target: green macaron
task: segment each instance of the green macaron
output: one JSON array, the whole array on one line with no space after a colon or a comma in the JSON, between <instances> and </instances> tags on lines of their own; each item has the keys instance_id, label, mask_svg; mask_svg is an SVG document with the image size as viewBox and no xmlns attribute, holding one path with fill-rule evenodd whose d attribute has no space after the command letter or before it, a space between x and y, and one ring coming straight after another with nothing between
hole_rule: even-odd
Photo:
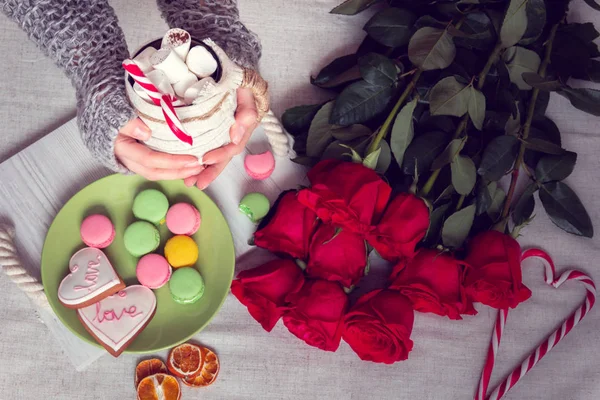
<instances>
[{"instance_id":1,"label":"green macaron","mask_svg":"<svg viewBox=\"0 0 600 400\"><path fill-rule=\"evenodd\" d=\"M160 191L153 189L148 189L141 192L135 197L133 205L133 212L136 218L150 222L154 224L160 224L164 223L167 212L169 208L169 203L167 197Z\"/></svg>"},{"instance_id":2,"label":"green macaron","mask_svg":"<svg viewBox=\"0 0 600 400\"><path fill-rule=\"evenodd\" d=\"M130 254L136 257L140 257L144 255L152 252L157 249L160 243L160 235L156 227L150 223L145 221L136 221L127 227L124 234L124 243L125 247Z\"/></svg>"},{"instance_id":3,"label":"green macaron","mask_svg":"<svg viewBox=\"0 0 600 400\"><path fill-rule=\"evenodd\" d=\"M205 288L204 280L198 271L192 267L185 267L183 268L179 268L174 271L169 282L169 286L172 297L174 301L180 304L191 304L196 302L203 296Z\"/></svg>"},{"instance_id":4,"label":"green macaron","mask_svg":"<svg viewBox=\"0 0 600 400\"><path fill-rule=\"evenodd\" d=\"M266 196L260 193L250 193L242 198L239 206L239 210L254 222L257 223L267 215L269 211L270 207L270 203Z\"/></svg>"}]
</instances>

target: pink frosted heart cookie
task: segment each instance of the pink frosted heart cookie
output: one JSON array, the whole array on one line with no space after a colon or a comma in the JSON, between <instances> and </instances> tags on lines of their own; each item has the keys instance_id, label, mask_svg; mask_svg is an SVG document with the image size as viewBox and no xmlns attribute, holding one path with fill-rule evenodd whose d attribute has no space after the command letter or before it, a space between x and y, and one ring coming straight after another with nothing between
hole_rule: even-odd
<instances>
[{"instance_id":1,"label":"pink frosted heart cookie","mask_svg":"<svg viewBox=\"0 0 600 400\"><path fill-rule=\"evenodd\" d=\"M255 155L250 154L245 157L244 166L246 171L251 178L258 180L262 180L267 179L271 175L275 168L275 160L273 154L269 151L261 154Z\"/></svg>"},{"instance_id":2,"label":"pink frosted heart cookie","mask_svg":"<svg viewBox=\"0 0 600 400\"><path fill-rule=\"evenodd\" d=\"M105 254L99 249L90 247L80 250L73 255L69 263L69 267L70 273L64 278L59 287L58 292L58 299L65 307L75 309L86 307L95 303L102 299L115 293L126 287L115 271Z\"/></svg>"},{"instance_id":3,"label":"pink frosted heart cookie","mask_svg":"<svg viewBox=\"0 0 600 400\"><path fill-rule=\"evenodd\" d=\"M114 357L118 357L149 323L156 312L156 298L153 292L149 288L139 285L132 285L88 307L77 310L78 317L88 332Z\"/></svg>"}]
</instances>

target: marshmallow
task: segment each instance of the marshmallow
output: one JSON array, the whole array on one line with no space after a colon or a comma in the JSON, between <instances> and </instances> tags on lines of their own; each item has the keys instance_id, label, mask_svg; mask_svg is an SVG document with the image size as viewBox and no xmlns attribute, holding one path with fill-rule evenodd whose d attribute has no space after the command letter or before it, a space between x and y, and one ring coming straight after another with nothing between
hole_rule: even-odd
<instances>
[{"instance_id":1,"label":"marshmallow","mask_svg":"<svg viewBox=\"0 0 600 400\"><path fill-rule=\"evenodd\" d=\"M216 71L218 66L217 62L210 52L206 48L202 46L194 46L189 52L186 61L187 66L191 72L192 72L201 79L211 76Z\"/></svg>"},{"instance_id":2,"label":"marshmallow","mask_svg":"<svg viewBox=\"0 0 600 400\"><path fill-rule=\"evenodd\" d=\"M170 83L177 83L181 78L185 76L188 71L187 67L183 60L173 51L168 49L162 49L157 51L151 56L150 60L154 68L163 71L166 75Z\"/></svg>"},{"instance_id":3,"label":"marshmallow","mask_svg":"<svg viewBox=\"0 0 600 400\"><path fill-rule=\"evenodd\" d=\"M151 98L143 88L142 88L136 81L133 86L133 89L138 96L147 102L147 103L154 104L153 100Z\"/></svg>"},{"instance_id":4,"label":"marshmallow","mask_svg":"<svg viewBox=\"0 0 600 400\"><path fill-rule=\"evenodd\" d=\"M185 76L181 78L181 80L173 85L173 88L175 92L179 97L183 98L188 88L189 88L193 85L199 81L196 75L188 71Z\"/></svg>"},{"instance_id":5,"label":"marshmallow","mask_svg":"<svg viewBox=\"0 0 600 400\"><path fill-rule=\"evenodd\" d=\"M191 38L190 34L186 31L178 28L168 30L164 37L162 41L161 48L166 49L171 49L183 60L185 60L188 54L190 48L191 42Z\"/></svg>"},{"instance_id":6,"label":"marshmallow","mask_svg":"<svg viewBox=\"0 0 600 400\"><path fill-rule=\"evenodd\" d=\"M212 90L216 87L216 83L213 79L209 77L201 80L191 86L185 91L184 98L186 104L189 104L201 102L211 95Z\"/></svg>"},{"instance_id":7,"label":"marshmallow","mask_svg":"<svg viewBox=\"0 0 600 400\"><path fill-rule=\"evenodd\" d=\"M143 72L146 73L150 72L153 68L150 59L153 54L158 50L152 47L147 47L139 54L133 59Z\"/></svg>"},{"instance_id":8,"label":"marshmallow","mask_svg":"<svg viewBox=\"0 0 600 400\"><path fill-rule=\"evenodd\" d=\"M147 78L153 83L160 93L164 94L168 94L174 96L174 91L171 85L167 76L163 71L159 70L153 70L147 74Z\"/></svg>"}]
</instances>

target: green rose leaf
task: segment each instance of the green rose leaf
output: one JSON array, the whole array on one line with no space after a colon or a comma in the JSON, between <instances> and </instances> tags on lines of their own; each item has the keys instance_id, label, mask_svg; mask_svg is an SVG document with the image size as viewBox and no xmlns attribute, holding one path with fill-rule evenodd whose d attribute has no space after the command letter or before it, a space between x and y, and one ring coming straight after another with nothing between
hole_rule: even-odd
<instances>
[{"instance_id":1,"label":"green rose leaf","mask_svg":"<svg viewBox=\"0 0 600 400\"><path fill-rule=\"evenodd\" d=\"M553 181L561 181L568 177L572 172L577 160L577 155L576 153L568 151L561 155L548 155L541 158L536 167L535 174L537 180L543 183Z\"/></svg>"},{"instance_id":2,"label":"green rose leaf","mask_svg":"<svg viewBox=\"0 0 600 400\"><path fill-rule=\"evenodd\" d=\"M408 48L408 55L411 62L418 67L426 71L447 68L452 62L456 55L456 47L450 34L445 30L429 27L425 27L416 31L410 40Z\"/></svg>"},{"instance_id":3,"label":"green rose leaf","mask_svg":"<svg viewBox=\"0 0 600 400\"><path fill-rule=\"evenodd\" d=\"M319 159L306 156L299 156L291 160L294 162L294 163L308 167L312 167L318 163Z\"/></svg>"},{"instance_id":4,"label":"green rose leaf","mask_svg":"<svg viewBox=\"0 0 600 400\"><path fill-rule=\"evenodd\" d=\"M511 135L503 135L495 138L490 142L484 151L480 165L477 173L490 181L497 181L512 167L517 157L519 149L519 140L515 137Z\"/></svg>"},{"instance_id":5,"label":"green rose leaf","mask_svg":"<svg viewBox=\"0 0 600 400\"><path fill-rule=\"evenodd\" d=\"M375 168L375 171L381 174L385 174L389 168L392 159L392 155L390 147L386 140L381 140L379 150L381 151L379 155L377 164Z\"/></svg>"},{"instance_id":6,"label":"green rose leaf","mask_svg":"<svg viewBox=\"0 0 600 400\"><path fill-rule=\"evenodd\" d=\"M405 152L413 139L414 135L413 116L414 111L417 104L417 99L414 99L404 106L396 117L392 130L390 141L390 146L393 154L399 166L401 166L403 161Z\"/></svg>"},{"instance_id":7,"label":"green rose leaf","mask_svg":"<svg viewBox=\"0 0 600 400\"><path fill-rule=\"evenodd\" d=\"M379 2L379 0L347 0L333 9L330 13L335 14L350 15L354 15L359 13L363 11L375 3Z\"/></svg>"},{"instance_id":8,"label":"green rose leaf","mask_svg":"<svg viewBox=\"0 0 600 400\"><path fill-rule=\"evenodd\" d=\"M363 123L369 120L385 110L392 98L393 92L393 87L386 87L376 86L364 81L360 81L352 84L345 88L335 101L334 107L329 120L330 124L345 126L355 124Z\"/></svg>"},{"instance_id":9,"label":"green rose leaf","mask_svg":"<svg viewBox=\"0 0 600 400\"><path fill-rule=\"evenodd\" d=\"M503 48L507 48L513 46L519 42L527 30L528 20L526 11L528 0L511 0L505 15L500 32L500 37Z\"/></svg>"},{"instance_id":10,"label":"green rose leaf","mask_svg":"<svg viewBox=\"0 0 600 400\"><path fill-rule=\"evenodd\" d=\"M542 185L539 193L540 199L548 215L554 224L569 233L590 238L593 237L593 227L589 216L580 200L570 187L562 182L549 182Z\"/></svg>"},{"instance_id":11,"label":"green rose leaf","mask_svg":"<svg viewBox=\"0 0 600 400\"><path fill-rule=\"evenodd\" d=\"M431 115L448 115L460 117L467 113L471 94L470 86L466 86L456 80L455 76L449 76L439 81L431 90L429 95L430 107L430 111Z\"/></svg>"},{"instance_id":12,"label":"green rose leaf","mask_svg":"<svg viewBox=\"0 0 600 400\"><path fill-rule=\"evenodd\" d=\"M491 201L490 205L486 211L492 220L496 220L500 217L506 196L505 192L500 188L493 182L494 185L487 186L491 196Z\"/></svg>"},{"instance_id":13,"label":"green rose leaf","mask_svg":"<svg viewBox=\"0 0 600 400\"><path fill-rule=\"evenodd\" d=\"M573 106L585 112L596 116L600 116L600 90L584 88L572 88L568 86L556 92L567 98Z\"/></svg>"},{"instance_id":14,"label":"green rose leaf","mask_svg":"<svg viewBox=\"0 0 600 400\"><path fill-rule=\"evenodd\" d=\"M490 17L484 12L470 12L464 16L464 21L460 29L462 31L469 35L465 37L455 37L454 40L457 46L460 46L472 49L487 50L496 43L496 34Z\"/></svg>"},{"instance_id":15,"label":"green rose leaf","mask_svg":"<svg viewBox=\"0 0 600 400\"><path fill-rule=\"evenodd\" d=\"M433 162L431 166L432 171L439 169L449 164L459 155L460 151L464 148L466 141L466 137L461 139L455 139L450 142L444 150Z\"/></svg>"},{"instance_id":16,"label":"green rose leaf","mask_svg":"<svg viewBox=\"0 0 600 400\"><path fill-rule=\"evenodd\" d=\"M342 141L336 140L328 145L321 157L321 160L331 159L335 159L343 161L349 161L350 159L348 148L344 147Z\"/></svg>"},{"instance_id":17,"label":"green rose leaf","mask_svg":"<svg viewBox=\"0 0 600 400\"><path fill-rule=\"evenodd\" d=\"M442 229L442 241L446 247L457 248L461 247L468 236L474 220L475 214L475 205L471 205L451 215L445 222Z\"/></svg>"},{"instance_id":18,"label":"green rose leaf","mask_svg":"<svg viewBox=\"0 0 600 400\"><path fill-rule=\"evenodd\" d=\"M416 19L415 14L408 10L400 8L391 7L383 10L373 16L364 27L364 30L374 39L378 42L386 46L394 48L406 45L409 40L413 25Z\"/></svg>"},{"instance_id":19,"label":"green rose leaf","mask_svg":"<svg viewBox=\"0 0 600 400\"><path fill-rule=\"evenodd\" d=\"M532 72L526 72L522 74L522 78L526 84L532 87L545 91L556 91L562 88L563 85L560 81L542 77L536 73Z\"/></svg>"},{"instance_id":20,"label":"green rose leaf","mask_svg":"<svg viewBox=\"0 0 600 400\"><path fill-rule=\"evenodd\" d=\"M459 155L451 162L451 171L452 183L457 193L464 195L468 195L473 189L476 182L477 174L474 162L468 157L463 155Z\"/></svg>"},{"instance_id":21,"label":"green rose leaf","mask_svg":"<svg viewBox=\"0 0 600 400\"><path fill-rule=\"evenodd\" d=\"M549 141L543 139L533 138L529 138L523 141L526 148L532 150L548 154L559 155L563 154L566 151L559 146Z\"/></svg>"},{"instance_id":22,"label":"green rose leaf","mask_svg":"<svg viewBox=\"0 0 600 400\"><path fill-rule=\"evenodd\" d=\"M357 63L357 56L353 54L340 57L334 60L329 64L323 68L315 78L311 78L311 84L323 88L334 88L349 82L355 81L361 78L360 72Z\"/></svg>"},{"instance_id":23,"label":"green rose leaf","mask_svg":"<svg viewBox=\"0 0 600 400\"><path fill-rule=\"evenodd\" d=\"M444 217L451 203L446 203L436 208L431 212L430 217L430 223L424 241L427 243L435 242L439 239L440 233L441 228L444 221Z\"/></svg>"},{"instance_id":24,"label":"green rose leaf","mask_svg":"<svg viewBox=\"0 0 600 400\"><path fill-rule=\"evenodd\" d=\"M587 67L585 71L574 71L572 75L573 78L595 82L600 82L600 61L596 60L591 60Z\"/></svg>"},{"instance_id":25,"label":"green rose leaf","mask_svg":"<svg viewBox=\"0 0 600 400\"><path fill-rule=\"evenodd\" d=\"M472 86L470 86L470 94L468 102L468 112L470 117L473 124L478 130L482 130L486 112L486 99L482 92L476 89Z\"/></svg>"},{"instance_id":26,"label":"green rose leaf","mask_svg":"<svg viewBox=\"0 0 600 400\"><path fill-rule=\"evenodd\" d=\"M539 38L543 31L546 23L546 6L544 0L527 0L526 8L527 24L525 32L519 42L519 44L526 46L532 44Z\"/></svg>"},{"instance_id":27,"label":"green rose leaf","mask_svg":"<svg viewBox=\"0 0 600 400\"><path fill-rule=\"evenodd\" d=\"M309 129L311 122L322 105L305 105L292 108L285 111L282 117L282 123L285 129L292 135L299 135L306 132Z\"/></svg>"},{"instance_id":28,"label":"green rose leaf","mask_svg":"<svg viewBox=\"0 0 600 400\"><path fill-rule=\"evenodd\" d=\"M515 46L506 50L503 55L503 60L506 62L511 82L515 83L520 90L531 90L531 86L524 81L522 74L528 72L532 72L537 73L541 62L539 55L533 51L519 46Z\"/></svg>"},{"instance_id":29,"label":"green rose leaf","mask_svg":"<svg viewBox=\"0 0 600 400\"><path fill-rule=\"evenodd\" d=\"M493 201L491 193L495 192L497 186L496 182L492 182L488 185L486 184L484 179L480 178L477 183L476 204L476 215L480 215L487 211ZM493 190L487 188L493 186Z\"/></svg>"},{"instance_id":30,"label":"green rose leaf","mask_svg":"<svg viewBox=\"0 0 600 400\"><path fill-rule=\"evenodd\" d=\"M538 187L535 183L531 183L525 190L515 205L514 210L512 214L512 218L516 226L517 225L521 225L531 218L533 212L535 207L535 201L533 195L538 189Z\"/></svg>"},{"instance_id":31,"label":"green rose leaf","mask_svg":"<svg viewBox=\"0 0 600 400\"><path fill-rule=\"evenodd\" d=\"M415 174L415 166L417 170L419 177L429 170L430 166L433 161L442 151L446 147L447 141L447 136L444 132L438 131L433 131L415 137L405 152L402 168L405 174L411 176Z\"/></svg>"},{"instance_id":32,"label":"green rose leaf","mask_svg":"<svg viewBox=\"0 0 600 400\"><path fill-rule=\"evenodd\" d=\"M375 53L368 53L368 54L360 58L358 62L360 73L364 80L376 86L391 86L395 84L398 79L396 65L388 58L382 55Z\"/></svg>"},{"instance_id":33,"label":"green rose leaf","mask_svg":"<svg viewBox=\"0 0 600 400\"><path fill-rule=\"evenodd\" d=\"M362 137L368 136L372 134L371 129L363 125L356 124L345 127L340 127L332 129L332 135L335 139L346 142Z\"/></svg>"},{"instance_id":34,"label":"green rose leaf","mask_svg":"<svg viewBox=\"0 0 600 400\"><path fill-rule=\"evenodd\" d=\"M334 140L332 133L335 127L329 123L330 115L332 111L334 103L333 102L329 102L322 107L317 113L311 123L309 130L306 147L306 154L310 157L320 157L329 144Z\"/></svg>"}]
</instances>

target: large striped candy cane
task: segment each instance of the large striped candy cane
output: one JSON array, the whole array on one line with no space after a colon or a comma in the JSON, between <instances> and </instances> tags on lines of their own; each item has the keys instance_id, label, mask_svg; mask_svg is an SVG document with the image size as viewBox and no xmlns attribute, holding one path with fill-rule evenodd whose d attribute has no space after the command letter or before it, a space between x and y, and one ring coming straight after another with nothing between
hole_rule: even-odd
<instances>
[{"instance_id":1,"label":"large striped candy cane","mask_svg":"<svg viewBox=\"0 0 600 400\"><path fill-rule=\"evenodd\" d=\"M144 90L149 96L155 104L161 106L166 123L177 138L182 141L191 145L193 144L193 138L189 135L187 133L176 113L174 105L181 103L180 101L166 94L162 94L144 73L134 60L128 59L122 62L123 67L128 73Z\"/></svg>"},{"instance_id":2,"label":"large striped candy cane","mask_svg":"<svg viewBox=\"0 0 600 400\"><path fill-rule=\"evenodd\" d=\"M574 270L568 270L555 279L555 266L550 256L542 250L536 249L530 249L523 253L522 260L533 257L540 258L545 263L545 279L546 283L558 289L565 282L571 280L581 281L587 292L584 302L563 323L560 328L555 331L533 352L516 368L508 376L492 393L487 399L492 400L500 399L529 371L573 329L586 315L594 305L596 297L596 288L593 280L582 272ZM482 374L479 387L475 396L475 400L484 400L485 396L506 319L502 321L499 315L494 327L490 349ZM508 314L508 310L500 310L498 315Z\"/></svg>"}]
</instances>

